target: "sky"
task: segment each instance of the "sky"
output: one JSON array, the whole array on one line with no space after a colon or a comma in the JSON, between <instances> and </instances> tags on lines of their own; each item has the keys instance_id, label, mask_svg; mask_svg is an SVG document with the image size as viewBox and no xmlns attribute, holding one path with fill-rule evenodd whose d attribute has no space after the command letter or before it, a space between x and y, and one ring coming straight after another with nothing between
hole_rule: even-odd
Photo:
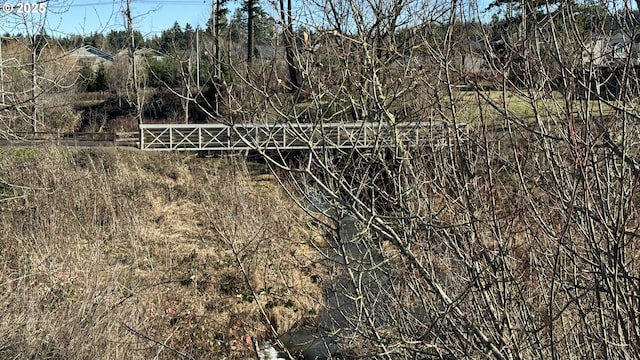
<instances>
[{"instance_id":1,"label":"sky","mask_svg":"<svg viewBox=\"0 0 640 360\"><path fill-rule=\"evenodd\" d=\"M63 36L73 34L87 35L93 32L107 33L113 30L122 30L126 27L123 12L126 2L117 0L49 0L46 4L46 30L48 34L55 36ZM134 28L142 33L146 37L158 36L161 31L172 27L176 20L183 29L187 22L195 29L198 25L204 29L211 12L211 0L131 0L132 12L134 19ZM13 11L7 13L6 8L2 7L3 11L0 15L0 33L24 33L24 14L18 14L18 2L35 4L40 0L0 0L0 4L6 6L7 2L13 5ZM34 13L29 15L31 23L40 23L43 18L37 9ZM228 7L232 10L239 6L239 0L229 2Z\"/></svg>"},{"instance_id":2,"label":"sky","mask_svg":"<svg viewBox=\"0 0 640 360\"><path fill-rule=\"evenodd\" d=\"M105 34L114 30L125 30L125 23L123 12L127 0L123 0L0 0L0 35L7 33L12 34L24 34L37 32L44 19L46 33L56 37L62 37L70 35L88 35L94 32ZM145 38L150 38L173 26L176 21L183 28L188 22L194 29L199 26L204 29L211 13L212 0L131 0L134 23L134 28L142 33ZM18 14L17 8L19 3L31 5L37 5L39 1L43 2L46 7L46 14L41 14L37 8L32 15ZM230 15L239 6L242 0L229 0L227 6ZM274 0L260 0L263 7L269 12ZM491 0L464 0L468 1L478 1L479 7L483 10ZM27 32L25 29L25 20L32 23ZM13 11L6 11L5 5L12 4ZM300 14L294 8L294 17L300 18ZM299 1L294 0L294 7L301 5ZM312 23L314 19L308 18Z\"/></svg>"}]
</instances>

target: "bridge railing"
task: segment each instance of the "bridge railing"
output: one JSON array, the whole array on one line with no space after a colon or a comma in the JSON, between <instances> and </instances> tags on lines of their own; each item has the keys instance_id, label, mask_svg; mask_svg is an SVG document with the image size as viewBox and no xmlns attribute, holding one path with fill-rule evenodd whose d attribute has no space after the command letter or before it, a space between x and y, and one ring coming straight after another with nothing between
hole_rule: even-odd
<instances>
[{"instance_id":1,"label":"bridge railing","mask_svg":"<svg viewBox=\"0 0 640 360\"><path fill-rule=\"evenodd\" d=\"M228 151L261 149L266 150L299 150L315 148L348 149L358 148L362 149L392 146L399 141L408 146L427 145L443 146L441 142L447 138L447 129L443 124L401 123L393 127L380 123L360 123L291 124L287 123L263 124L141 124L139 128L140 132L140 148L144 150L175 151Z\"/></svg>"},{"instance_id":2,"label":"bridge railing","mask_svg":"<svg viewBox=\"0 0 640 360\"><path fill-rule=\"evenodd\" d=\"M123 146L138 147L138 132L68 132L56 131L40 132L13 131L9 132L0 132L0 140L12 145L26 145L49 144L65 146L75 146L79 147L86 146Z\"/></svg>"}]
</instances>

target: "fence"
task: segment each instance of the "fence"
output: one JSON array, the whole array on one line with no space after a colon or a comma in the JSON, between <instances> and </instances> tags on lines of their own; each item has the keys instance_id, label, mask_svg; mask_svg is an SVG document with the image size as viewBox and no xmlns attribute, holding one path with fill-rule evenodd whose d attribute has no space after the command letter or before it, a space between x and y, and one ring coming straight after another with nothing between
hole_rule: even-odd
<instances>
[{"instance_id":1,"label":"fence","mask_svg":"<svg viewBox=\"0 0 640 360\"><path fill-rule=\"evenodd\" d=\"M117 132L105 133L83 132L7 132L5 133L0 133L0 137L3 141L3 144L14 145L52 144L62 146L76 146L80 147L87 146L117 146L138 147L138 132Z\"/></svg>"},{"instance_id":2,"label":"fence","mask_svg":"<svg viewBox=\"0 0 640 360\"><path fill-rule=\"evenodd\" d=\"M407 146L447 146L452 129L443 123L402 123L392 127L384 123L343 123L305 124L300 123L268 124L140 124L140 148L144 150L175 151L205 151L263 150L298 150L316 148L341 149L390 147L400 142ZM460 123L455 131L466 131L466 125Z\"/></svg>"}]
</instances>

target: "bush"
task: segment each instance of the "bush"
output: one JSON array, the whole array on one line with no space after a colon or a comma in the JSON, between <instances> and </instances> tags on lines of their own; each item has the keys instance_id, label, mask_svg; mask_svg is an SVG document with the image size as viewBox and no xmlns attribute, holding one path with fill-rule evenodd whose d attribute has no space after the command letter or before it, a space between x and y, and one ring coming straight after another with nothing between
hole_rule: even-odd
<instances>
[{"instance_id":1,"label":"bush","mask_svg":"<svg viewBox=\"0 0 640 360\"><path fill-rule=\"evenodd\" d=\"M82 87L84 91L89 92L105 91L109 89L108 82L107 83L106 69L101 64L95 72L90 65L86 64L80 69L80 75L82 82Z\"/></svg>"},{"instance_id":2,"label":"bush","mask_svg":"<svg viewBox=\"0 0 640 360\"><path fill-rule=\"evenodd\" d=\"M147 60L148 86L158 88L167 86L172 87L177 85L180 83L178 75L178 71L175 62L165 57L163 60L158 60L150 56Z\"/></svg>"}]
</instances>

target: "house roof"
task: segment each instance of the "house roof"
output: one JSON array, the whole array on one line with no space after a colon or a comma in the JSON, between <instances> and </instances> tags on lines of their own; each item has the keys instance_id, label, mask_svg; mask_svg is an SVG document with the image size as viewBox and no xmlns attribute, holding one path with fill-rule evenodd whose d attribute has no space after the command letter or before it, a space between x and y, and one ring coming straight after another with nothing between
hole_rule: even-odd
<instances>
[{"instance_id":1,"label":"house roof","mask_svg":"<svg viewBox=\"0 0 640 360\"><path fill-rule=\"evenodd\" d=\"M610 46L626 45L630 44L634 44L640 43L640 34L633 35L628 33L619 31L608 35L596 35L592 36L592 44L598 42L604 43Z\"/></svg>"},{"instance_id":2,"label":"house roof","mask_svg":"<svg viewBox=\"0 0 640 360\"><path fill-rule=\"evenodd\" d=\"M137 58L143 58L152 57L158 59L164 58L165 56L164 54L154 49L150 48L137 48L134 52L134 56ZM122 49L117 53L117 57L128 57L129 55L129 50L127 49Z\"/></svg>"},{"instance_id":3,"label":"house roof","mask_svg":"<svg viewBox=\"0 0 640 360\"><path fill-rule=\"evenodd\" d=\"M68 55L73 58L80 59L90 60L107 61L112 62L116 59L114 55L96 48L90 45L85 45L77 49L71 51Z\"/></svg>"},{"instance_id":4,"label":"house roof","mask_svg":"<svg viewBox=\"0 0 640 360\"><path fill-rule=\"evenodd\" d=\"M254 50L256 57L265 60L272 60L277 57L283 55L285 49L281 47L276 47L269 45L255 45Z\"/></svg>"},{"instance_id":5,"label":"house roof","mask_svg":"<svg viewBox=\"0 0 640 360\"><path fill-rule=\"evenodd\" d=\"M602 66L618 66L630 57L636 67L640 62L637 55L636 50L640 41L640 36L619 31L608 35L594 35L591 42L587 43L583 53L583 63L591 62L595 65Z\"/></svg>"}]
</instances>

